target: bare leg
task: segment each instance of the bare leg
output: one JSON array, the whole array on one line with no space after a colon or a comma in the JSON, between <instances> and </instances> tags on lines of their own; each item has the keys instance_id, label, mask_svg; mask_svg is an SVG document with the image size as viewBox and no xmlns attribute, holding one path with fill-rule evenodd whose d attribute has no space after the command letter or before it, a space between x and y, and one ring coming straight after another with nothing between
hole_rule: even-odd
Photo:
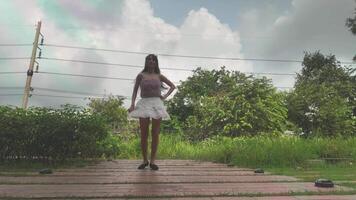
<instances>
[{"instance_id":1,"label":"bare leg","mask_svg":"<svg viewBox=\"0 0 356 200\"><path fill-rule=\"evenodd\" d=\"M144 163L147 163L148 160L147 155L148 137L149 127L150 119L148 118L139 118L140 120L141 138L141 149Z\"/></svg>"},{"instance_id":2,"label":"bare leg","mask_svg":"<svg viewBox=\"0 0 356 200\"><path fill-rule=\"evenodd\" d=\"M149 163L155 163L157 148L158 148L159 138L160 127L161 117L160 119L156 119L152 118L152 135L151 152L151 162Z\"/></svg>"}]
</instances>

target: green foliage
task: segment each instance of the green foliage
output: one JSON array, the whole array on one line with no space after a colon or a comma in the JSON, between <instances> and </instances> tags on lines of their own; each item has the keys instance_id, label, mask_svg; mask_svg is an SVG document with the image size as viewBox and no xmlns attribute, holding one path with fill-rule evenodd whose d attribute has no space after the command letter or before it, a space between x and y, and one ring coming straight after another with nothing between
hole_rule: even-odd
<instances>
[{"instance_id":1,"label":"green foliage","mask_svg":"<svg viewBox=\"0 0 356 200\"><path fill-rule=\"evenodd\" d=\"M235 71L231 72L223 68L216 70L209 71L198 68L191 77L190 77L179 86L176 94L168 103L168 111L182 123L187 137L194 141L199 141L212 136L219 134L227 136L254 135L264 132L280 132L284 130L287 114L283 93L278 93L272 85L270 80L263 78L258 79Z\"/></svg>"},{"instance_id":2,"label":"green foliage","mask_svg":"<svg viewBox=\"0 0 356 200\"><path fill-rule=\"evenodd\" d=\"M123 106L123 102L124 98L119 96L115 97L116 96L109 95L107 98L91 99L88 105L92 113L97 114L102 116L115 132L121 132L127 129L128 128L128 124L127 111Z\"/></svg>"},{"instance_id":3,"label":"green foliage","mask_svg":"<svg viewBox=\"0 0 356 200\"><path fill-rule=\"evenodd\" d=\"M98 142L99 146L98 144L100 150L98 150L104 154L106 158L112 158L117 156L120 152L120 138L118 137L114 134L110 132L109 132L107 136L102 140Z\"/></svg>"},{"instance_id":4,"label":"green foliage","mask_svg":"<svg viewBox=\"0 0 356 200\"><path fill-rule=\"evenodd\" d=\"M61 160L73 158L82 158L101 157L103 153L100 143L106 139L108 132L104 119L100 116L94 114L90 114L87 109L79 109L73 106L66 105L59 109L32 107L26 110L19 108L11 108L3 106L0 107L0 159L42 159Z\"/></svg>"},{"instance_id":5,"label":"green foliage","mask_svg":"<svg viewBox=\"0 0 356 200\"><path fill-rule=\"evenodd\" d=\"M356 189L356 176L355 172L356 170L356 166L352 163L329 164L320 164L322 163L316 164L317 163L306 166L288 167L279 167L265 168L267 172L272 172L273 174L280 175L292 176L304 181L309 182L315 182L315 180L322 178L331 180L335 183L340 186L352 187L352 188Z\"/></svg>"},{"instance_id":6,"label":"green foliage","mask_svg":"<svg viewBox=\"0 0 356 200\"><path fill-rule=\"evenodd\" d=\"M351 19L351 17L346 20L346 25L352 33L356 35L356 7L355 10L354 15Z\"/></svg>"},{"instance_id":7,"label":"green foliage","mask_svg":"<svg viewBox=\"0 0 356 200\"><path fill-rule=\"evenodd\" d=\"M343 135L350 135L355 134L356 130L356 79L353 70L341 67L334 56L325 56L318 52L312 53L306 53L304 59L302 73L298 74L295 86L295 90L289 94L287 100L289 120L301 127L304 133L308 136L322 135L326 136Z\"/></svg>"},{"instance_id":8,"label":"green foliage","mask_svg":"<svg viewBox=\"0 0 356 200\"><path fill-rule=\"evenodd\" d=\"M172 115L169 117L172 119L168 120L165 120L161 121L161 131L166 133L173 134L183 134L183 130L182 129L179 121L176 116Z\"/></svg>"},{"instance_id":9,"label":"green foliage","mask_svg":"<svg viewBox=\"0 0 356 200\"><path fill-rule=\"evenodd\" d=\"M356 35L356 7L355 9L354 16L350 18L349 17L346 21L346 25L353 34ZM355 62L356 60L356 54L353 59Z\"/></svg>"},{"instance_id":10,"label":"green foliage","mask_svg":"<svg viewBox=\"0 0 356 200\"><path fill-rule=\"evenodd\" d=\"M120 159L142 159L142 156L140 144L140 137L137 135L135 135L131 134L130 137L126 137L121 134L120 135L116 135L113 137L116 137L119 142L119 146L120 150L118 154L116 154L116 157ZM150 149L151 148L148 148L148 152Z\"/></svg>"},{"instance_id":11,"label":"green foliage","mask_svg":"<svg viewBox=\"0 0 356 200\"><path fill-rule=\"evenodd\" d=\"M328 138L320 137L304 138L296 136L278 135L274 135L264 134L252 137L248 136L242 136L233 138L222 136L214 136L199 142L190 142L180 135L162 133L160 136L160 142L158 150L157 159L184 159L201 160L233 164L238 166L255 167L284 167L308 166L308 160L314 159L333 158L349 158L356 161L356 137L340 137ZM141 155L139 149L139 138L135 137L128 140L120 140L120 151L119 158L128 159L138 159Z\"/></svg>"}]
</instances>

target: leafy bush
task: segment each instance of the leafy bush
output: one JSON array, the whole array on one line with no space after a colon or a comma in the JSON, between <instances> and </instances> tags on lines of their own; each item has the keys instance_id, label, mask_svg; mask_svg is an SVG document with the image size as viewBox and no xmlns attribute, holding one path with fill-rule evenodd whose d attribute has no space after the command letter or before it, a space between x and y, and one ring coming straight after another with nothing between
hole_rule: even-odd
<instances>
[{"instance_id":1,"label":"leafy bush","mask_svg":"<svg viewBox=\"0 0 356 200\"><path fill-rule=\"evenodd\" d=\"M270 80L263 78L255 78L236 71L231 72L222 68L219 70L202 70L198 68L195 73L180 85L177 93L168 103L168 111L180 121L186 135L190 140L199 141L218 134L233 137L243 135L256 135L263 132L282 132L286 126L287 110L285 103L285 95L276 91Z\"/></svg>"},{"instance_id":2,"label":"leafy bush","mask_svg":"<svg viewBox=\"0 0 356 200\"><path fill-rule=\"evenodd\" d=\"M19 108L11 108L4 106L0 106L0 159L44 159L63 160L67 158L83 158L98 157L103 155L104 150L101 145L108 135L108 130L105 124L105 120L101 117L95 114L91 114L85 109L78 109L68 105L60 109L33 107L26 110Z\"/></svg>"}]
</instances>

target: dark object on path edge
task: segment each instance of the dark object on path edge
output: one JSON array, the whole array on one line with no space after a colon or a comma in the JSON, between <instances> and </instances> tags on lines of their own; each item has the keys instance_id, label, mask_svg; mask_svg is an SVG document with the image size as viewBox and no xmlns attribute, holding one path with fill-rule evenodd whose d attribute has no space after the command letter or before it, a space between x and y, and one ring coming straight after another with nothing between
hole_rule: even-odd
<instances>
[{"instance_id":1,"label":"dark object on path edge","mask_svg":"<svg viewBox=\"0 0 356 200\"><path fill-rule=\"evenodd\" d=\"M253 172L256 173L264 173L264 170L260 168L258 168Z\"/></svg>"},{"instance_id":2,"label":"dark object on path edge","mask_svg":"<svg viewBox=\"0 0 356 200\"><path fill-rule=\"evenodd\" d=\"M334 183L330 180L326 179L317 179L315 182L315 186L318 187L334 187Z\"/></svg>"},{"instance_id":3,"label":"dark object on path edge","mask_svg":"<svg viewBox=\"0 0 356 200\"><path fill-rule=\"evenodd\" d=\"M236 166L232 163L227 164L228 167L232 167Z\"/></svg>"},{"instance_id":4,"label":"dark object on path edge","mask_svg":"<svg viewBox=\"0 0 356 200\"><path fill-rule=\"evenodd\" d=\"M43 168L45 169L42 169L38 172L41 174L51 174L54 172L52 170L48 168Z\"/></svg>"}]
</instances>

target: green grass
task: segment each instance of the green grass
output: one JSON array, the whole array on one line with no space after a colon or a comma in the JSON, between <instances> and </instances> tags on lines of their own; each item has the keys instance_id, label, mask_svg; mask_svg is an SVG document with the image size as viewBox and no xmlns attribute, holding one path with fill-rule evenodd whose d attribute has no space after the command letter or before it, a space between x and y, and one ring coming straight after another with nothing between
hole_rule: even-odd
<instances>
[{"instance_id":1,"label":"green grass","mask_svg":"<svg viewBox=\"0 0 356 200\"><path fill-rule=\"evenodd\" d=\"M281 175L291 176L299 178L301 180L309 182L313 182L320 178L332 180L336 185L344 186L356 189L356 166L345 163L338 164L323 164L315 166L302 167L290 168L282 167L284 168L275 167L269 168L265 168L265 170L272 173L272 174Z\"/></svg>"},{"instance_id":2,"label":"green grass","mask_svg":"<svg viewBox=\"0 0 356 200\"><path fill-rule=\"evenodd\" d=\"M354 182L344 182L340 183L336 182L337 184L343 186L352 188L356 190L356 183Z\"/></svg>"},{"instance_id":3,"label":"green grass","mask_svg":"<svg viewBox=\"0 0 356 200\"><path fill-rule=\"evenodd\" d=\"M356 137L352 138L317 138L305 139L293 136L267 136L245 137L239 137L233 138L218 136L196 143L194 143L184 140L182 136L178 134L161 134L158 152L158 159L187 159L202 160L227 163L239 166L250 167L290 167L307 165L308 160L324 158L351 158L350 162L356 161ZM138 136L134 136L129 139L119 139L118 142L119 151L115 158L134 159L141 159L140 140Z\"/></svg>"},{"instance_id":4,"label":"green grass","mask_svg":"<svg viewBox=\"0 0 356 200\"><path fill-rule=\"evenodd\" d=\"M314 181L319 178L324 178L329 179L335 181L356 181L356 166L352 166L344 165L338 164L340 165L335 165L313 166L306 167L290 168L266 168L264 169L275 174L293 176L301 179L307 181Z\"/></svg>"}]
</instances>

